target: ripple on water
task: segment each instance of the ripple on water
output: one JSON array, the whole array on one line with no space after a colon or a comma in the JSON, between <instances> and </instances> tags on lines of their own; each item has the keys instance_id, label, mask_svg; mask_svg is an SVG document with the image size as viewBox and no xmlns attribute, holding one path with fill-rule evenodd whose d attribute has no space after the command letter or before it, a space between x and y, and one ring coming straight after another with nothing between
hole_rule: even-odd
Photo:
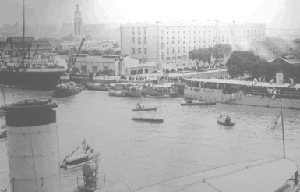
<instances>
[{"instance_id":1,"label":"ripple on water","mask_svg":"<svg viewBox=\"0 0 300 192\"><path fill-rule=\"evenodd\" d=\"M277 109L243 106L231 106L219 104L215 106L181 106L182 98L169 99L145 98L138 99L109 97L106 92L83 91L79 94L68 98L52 99L58 103L57 114L60 151L60 156L64 157L81 144L82 140L86 138L91 147L101 152L100 171L105 173L108 181L113 182L123 181L133 189L163 181L172 178L225 165L265 158L272 158L282 156L282 139L280 130L266 134L266 128L273 119L281 112ZM300 130L297 126L300 122L300 111L287 110L283 110L285 120L286 156L300 164L299 143ZM48 98L52 92L37 92L14 89L6 89L6 95L7 103L18 101L25 98ZM6 153L6 147L4 142L0 141L0 151L1 157L0 170L0 190L8 181L8 163ZM227 127L216 124L216 118L223 112L227 112L238 121L235 127ZM143 123L132 121L132 117L139 115L150 115L165 119L161 124ZM82 172L72 172L71 174L62 176L63 185L64 189L72 189L76 184L76 178ZM135 107L137 101L146 107L158 107L157 112L139 113L130 111ZM5 123L4 119L0 117L0 123Z\"/></svg>"}]
</instances>

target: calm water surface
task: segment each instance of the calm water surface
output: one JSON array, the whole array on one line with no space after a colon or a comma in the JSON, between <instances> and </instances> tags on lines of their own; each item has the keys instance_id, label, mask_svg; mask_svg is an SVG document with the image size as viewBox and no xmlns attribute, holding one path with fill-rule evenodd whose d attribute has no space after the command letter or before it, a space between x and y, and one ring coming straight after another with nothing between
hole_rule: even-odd
<instances>
[{"instance_id":1,"label":"calm water surface","mask_svg":"<svg viewBox=\"0 0 300 192\"><path fill-rule=\"evenodd\" d=\"M281 129L273 133L266 134L266 128L270 123L280 113L279 109L244 106L233 106L217 104L216 106L181 106L182 98L146 98L138 99L109 97L107 92L100 92L84 91L72 97L52 100L58 103L57 114L61 159L67 155L81 144L84 137L94 150L101 151L100 171L105 173L108 183L123 181L132 189L136 189L163 181L172 178L225 165L265 158L277 158L282 156L282 134ZM300 121L299 117L300 111L294 110L284 110L286 157L300 164L299 142L300 132ZM36 92L17 89L6 89L6 103L14 102L25 99L36 98L50 98L53 92ZM8 164L7 149L5 140L0 140L0 190L8 184ZM217 124L216 120L220 113L227 111L237 122L236 126L227 128ZM76 187L76 175L82 175L81 171L62 175L63 188L67 191ZM164 119L164 123L156 124L136 122L131 120L135 116L153 116ZM158 107L158 112L131 112L137 102L148 107ZM0 123L4 125L5 121L2 116Z\"/></svg>"}]
</instances>

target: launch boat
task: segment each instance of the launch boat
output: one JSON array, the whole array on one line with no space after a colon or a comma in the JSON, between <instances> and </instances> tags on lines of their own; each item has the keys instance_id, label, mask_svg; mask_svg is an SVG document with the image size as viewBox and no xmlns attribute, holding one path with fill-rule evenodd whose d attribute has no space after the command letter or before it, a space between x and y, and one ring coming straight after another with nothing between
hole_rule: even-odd
<instances>
[{"instance_id":1,"label":"launch boat","mask_svg":"<svg viewBox=\"0 0 300 192\"><path fill-rule=\"evenodd\" d=\"M150 122L161 123L165 120L162 119L154 118L145 118L139 117L135 117L133 118L132 119L132 120L139 121Z\"/></svg>"},{"instance_id":2,"label":"launch boat","mask_svg":"<svg viewBox=\"0 0 300 192\"><path fill-rule=\"evenodd\" d=\"M72 169L81 166L87 162L97 162L98 158L99 157L101 153L99 151L95 152L86 142L85 139L82 144L83 150L83 151L77 154L73 155L80 147L78 147L69 155L64 158L60 166L60 168L62 168L66 170Z\"/></svg>"}]
</instances>

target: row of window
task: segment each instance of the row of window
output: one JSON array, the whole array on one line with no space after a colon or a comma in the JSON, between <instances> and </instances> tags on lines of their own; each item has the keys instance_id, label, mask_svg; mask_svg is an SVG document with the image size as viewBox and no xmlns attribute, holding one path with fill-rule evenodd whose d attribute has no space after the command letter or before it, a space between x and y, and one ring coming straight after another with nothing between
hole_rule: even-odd
<instances>
[{"instance_id":1,"label":"row of window","mask_svg":"<svg viewBox=\"0 0 300 192\"><path fill-rule=\"evenodd\" d=\"M141 34L141 28L139 27L137 27L137 33L140 34ZM132 27L132 34L135 34L135 27ZM146 34L146 27L143 28L143 33Z\"/></svg>"},{"instance_id":2,"label":"row of window","mask_svg":"<svg viewBox=\"0 0 300 192\"><path fill-rule=\"evenodd\" d=\"M166 60L167 61L176 60L176 56L170 57L166 57L165 59L164 55L161 55L161 59L162 61ZM177 59L186 60L187 56L185 55L181 56L177 56Z\"/></svg>"},{"instance_id":3,"label":"row of window","mask_svg":"<svg viewBox=\"0 0 300 192\"><path fill-rule=\"evenodd\" d=\"M138 44L141 44L141 38L139 36L138 40ZM144 38L143 41L144 39L143 43L146 44L147 41L145 36ZM132 43L135 44L135 38L132 38Z\"/></svg>"},{"instance_id":4,"label":"row of window","mask_svg":"<svg viewBox=\"0 0 300 192\"><path fill-rule=\"evenodd\" d=\"M263 30L259 31L261 30L245 30L239 31L241 30L235 31L237 30L233 31L223 31L220 30L217 32L222 33L227 33L231 32L234 33L232 32L237 33L250 33L254 34L252 33L256 34L257 33L264 34L265 31ZM199 35L202 32L205 34L207 31L198 31ZM161 30L161 35L164 35L165 33L165 31L163 30ZM175 35L175 31L172 31L172 35L174 36ZM183 33L184 36L186 32L186 31L182 31ZM178 35L180 35L180 31L177 31ZM193 31L193 32L195 35L197 31ZM166 34L168 35L169 33L167 30ZM192 31L188 31L189 35L191 32ZM208 33L212 32L210 31L208 31ZM212 31L214 33L217 31Z\"/></svg>"},{"instance_id":5,"label":"row of window","mask_svg":"<svg viewBox=\"0 0 300 192\"><path fill-rule=\"evenodd\" d=\"M136 49L134 48L132 48L132 54L140 54L142 53L142 49L140 48L137 49L137 53L136 53ZM147 50L148 49L144 48L144 54L147 54Z\"/></svg>"}]
</instances>

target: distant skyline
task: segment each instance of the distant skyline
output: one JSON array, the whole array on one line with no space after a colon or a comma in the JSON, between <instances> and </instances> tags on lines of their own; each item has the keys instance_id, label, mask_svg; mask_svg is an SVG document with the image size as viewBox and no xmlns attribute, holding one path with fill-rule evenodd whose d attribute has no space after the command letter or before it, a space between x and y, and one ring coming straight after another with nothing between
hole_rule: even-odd
<instances>
[{"instance_id":1,"label":"distant skyline","mask_svg":"<svg viewBox=\"0 0 300 192\"><path fill-rule=\"evenodd\" d=\"M204 21L209 18L211 21L216 20L227 22L238 21L236 22L259 23L264 23L271 28L282 28L286 29L293 28L300 28L300 0L211 0L203 2L198 0L186 0L182 1L166 0L152 0L150 1L140 0L52 0L25 0L26 8L25 17L26 15L26 23L31 24L51 24L60 25L63 23L72 23L76 4L78 3L83 17L83 23L126 23L129 21L134 22L157 21L163 22L184 20L188 21L193 20ZM17 23L22 24L22 0L1 0L0 13L0 27L4 24L12 24Z\"/></svg>"}]
</instances>

